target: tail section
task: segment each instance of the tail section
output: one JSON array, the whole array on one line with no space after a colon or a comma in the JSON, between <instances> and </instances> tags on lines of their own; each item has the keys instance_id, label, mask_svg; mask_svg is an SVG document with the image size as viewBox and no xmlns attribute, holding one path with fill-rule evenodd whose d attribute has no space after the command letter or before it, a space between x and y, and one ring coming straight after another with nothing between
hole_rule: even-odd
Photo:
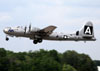
<instances>
[{"instance_id":1,"label":"tail section","mask_svg":"<svg viewBox=\"0 0 100 71\"><path fill-rule=\"evenodd\" d=\"M94 36L94 30L92 22L87 22L79 32L79 35L83 37L84 38L93 38Z\"/></svg>"}]
</instances>

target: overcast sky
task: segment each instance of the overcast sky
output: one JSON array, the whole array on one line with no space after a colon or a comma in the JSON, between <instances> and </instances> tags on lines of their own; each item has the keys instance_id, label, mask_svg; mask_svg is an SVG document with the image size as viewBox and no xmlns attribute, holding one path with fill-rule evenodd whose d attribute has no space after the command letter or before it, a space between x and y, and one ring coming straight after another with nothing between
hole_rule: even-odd
<instances>
[{"instance_id":1,"label":"overcast sky","mask_svg":"<svg viewBox=\"0 0 100 71\"><path fill-rule=\"evenodd\" d=\"M32 50L33 51L41 49L50 50L54 49L61 53L66 51L69 50L74 50L80 53L84 53L89 55L93 60L100 60L100 34L100 0L0 0L0 48L5 48L6 50L10 50L16 52L20 52ZM31 22L33 27L36 27L43 28L50 25L54 25L58 27L54 32L61 32L68 33L72 33L78 30L88 21L92 21L94 24L95 37L97 38L97 41L93 42L86 42L88 43L81 42L77 42L65 41L67 42L61 41L63 42L57 41L45 41L44 39L43 43L35 45L32 43L33 41L26 38L10 38L9 42L6 42L5 39L5 33L4 35L3 30L5 27L12 26L10 27L21 26L29 26L30 22Z\"/></svg>"}]
</instances>

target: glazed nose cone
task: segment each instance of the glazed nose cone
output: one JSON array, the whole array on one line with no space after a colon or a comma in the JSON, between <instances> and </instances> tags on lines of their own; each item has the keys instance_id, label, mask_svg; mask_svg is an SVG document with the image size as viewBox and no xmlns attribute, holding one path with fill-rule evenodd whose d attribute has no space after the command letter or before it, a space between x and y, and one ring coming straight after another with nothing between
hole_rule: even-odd
<instances>
[{"instance_id":1,"label":"glazed nose cone","mask_svg":"<svg viewBox=\"0 0 100 71\"><path fill-rule=\"evenodd\" d=\"M2 31L5 33L9 32L8 31L8 29L6 28Z\"/></svg>"}]
</instances>

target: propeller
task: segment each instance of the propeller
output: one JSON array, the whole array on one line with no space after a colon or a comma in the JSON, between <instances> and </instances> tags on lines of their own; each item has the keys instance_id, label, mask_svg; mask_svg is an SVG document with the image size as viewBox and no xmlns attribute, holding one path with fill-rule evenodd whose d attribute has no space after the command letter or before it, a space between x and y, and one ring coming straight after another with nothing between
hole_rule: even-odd
<instances>
[{"instance_id":1,"label":"propeller","mask_svg":"<svg viewBox=\"0 0 100 71\"><path fill-rule=\"evenodd\" d=\"M31 32L31 24L30 22L29 28L29 32Z\"/></svg>"},{"instance_id":2,"label":"propeller","mask_svg":"<svg viewBox=\"0 0 100 71\"><path fill-rule=\"evenodd\" d=\"M25 25L24 31L25 29L25 34L26 32L27 27Z\"/></svg>"}]
</instances>

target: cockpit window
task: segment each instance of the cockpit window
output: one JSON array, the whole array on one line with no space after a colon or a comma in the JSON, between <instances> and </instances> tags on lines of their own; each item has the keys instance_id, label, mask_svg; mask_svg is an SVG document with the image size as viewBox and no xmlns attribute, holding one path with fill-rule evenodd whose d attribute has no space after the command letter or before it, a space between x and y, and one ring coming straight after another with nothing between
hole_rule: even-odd
<instances>
[{"instance_id":1,"label":"cockpit window","mask_svg":"<svg viewBox=\"0 0 100 71\"><path fill-rule=\"evenodd\" d=\"M11 27L6 27L9 29L11 29Z\"/></svg>"}]
</instances>

